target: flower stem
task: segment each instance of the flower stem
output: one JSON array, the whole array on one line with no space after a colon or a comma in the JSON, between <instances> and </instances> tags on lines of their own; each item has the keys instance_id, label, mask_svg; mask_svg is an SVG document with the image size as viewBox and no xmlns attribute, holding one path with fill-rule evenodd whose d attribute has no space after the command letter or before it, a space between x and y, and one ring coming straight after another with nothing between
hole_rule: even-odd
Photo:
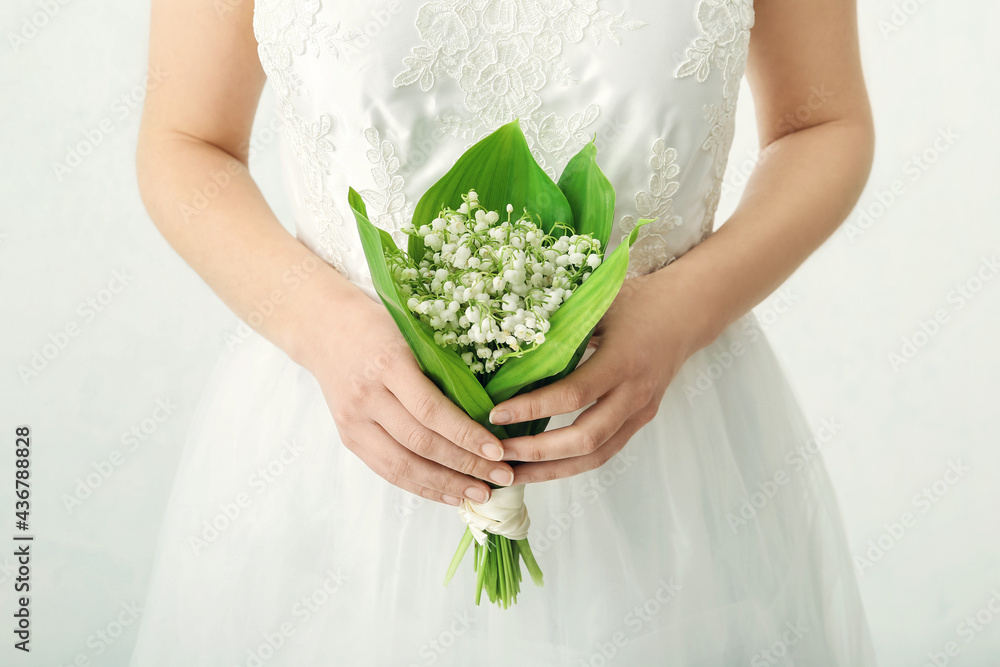
<instances>
[{"instance_id":1,"label":"flower stem","mask_svg":"<svg viewBox=\"0 0 1000 667\"><path fill-rule=\"evenodd\" d=\"M476 594L476 606L480 604L482 591L486 572L485 558L481 558L486 555L486 548L477 542L475 546L475 566L477 571Z\"/></svg>"},{"instance_id":2,"label":"flower stem","mask_svg":"<svg viewBox=\"0 0 1000 667\"><path fill-rule=\"evenodd\" d=\"M543 586L543 575L535 559L527 538L517 542L522 557L534 583L539 586Z\"/></svg>"},{"instance_id":3,"label":"flower stem","mask_svg":"<svg viewBox=\"0 0 1000 667\"><path fill-rule=\"evenodd\" d=\"M451 562L445 578L445 586L451 581L473 540L473 536L470 529L467 528Z\"/></svg>"}]
</instances>

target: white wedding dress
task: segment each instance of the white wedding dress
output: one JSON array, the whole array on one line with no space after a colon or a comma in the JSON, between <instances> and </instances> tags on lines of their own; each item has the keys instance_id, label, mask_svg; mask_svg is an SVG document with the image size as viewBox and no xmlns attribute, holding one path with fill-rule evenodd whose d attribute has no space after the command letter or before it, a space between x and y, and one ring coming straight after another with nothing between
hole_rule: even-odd
<instances>
[{"instance_id":1,"label":"white wedding dress","mask_svg":"<svg viewBox=\"0 0 1000 667\"><path fill-rule=\"evenodd\" d=\"M532 543L546 582L540 589L526 577L517 605L507 610L474 606L471 556L447 588L442 578L465 527L454 508L422 500L387 484L343 446L315 379L256 334L222 355L194 419L166 515L133 667L412 667L425 665L542 667L780 665L864 667L873 664L871 644L835 497L814 443L827 432L805 420L759 327L748 315L685 364L665 395L657 416L605 467L576 477L527 487ZM285 176L296 210L297 235L315 252L376 299L347 199L348 185L362 192L373 221L397 237L418 199L471 143L517 117L539 162L553 177L596 133L599 162L618 193L613 245L642 217L655 218L634 247L631 275L651 272L678 257L712 233L754 13L750 0L459 0L322 3L318 0L257 0L254 23L260 58L278 98L284 123ZM552 420L551 429L571 424L571 415Z\"/></svg>"}]
</instances>

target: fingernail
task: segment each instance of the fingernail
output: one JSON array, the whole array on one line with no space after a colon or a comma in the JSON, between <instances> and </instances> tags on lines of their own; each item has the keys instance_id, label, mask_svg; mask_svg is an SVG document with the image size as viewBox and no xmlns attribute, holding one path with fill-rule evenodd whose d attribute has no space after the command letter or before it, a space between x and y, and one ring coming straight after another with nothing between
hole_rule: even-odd
<instances>
[{"instance_id":1,"label":"fingernail","mask_svg":"<svg viewBox=\"0 0 1000 667\"><path fill-rule=\"evenodd\" d=\"M489 477L493 482L502 486L508 486L513 482L514 472L501 469L496 469L490 473Z\"/></svg>"},{"instance_id":2,"label":"fingernail","mask_svg":"<svg viewBox=\"0 0 1000 667\"><path fill-rule=\"evenodd\" d=\"M495 410L490 415L490 420L493 425L501 425L509 423L512 415L507 411L503 410Z\"/></svg>"},{"instance_id":3,"label":"fingernail","mask_svg":"<svg viewBox=\"0 0 1000 667\"><path fill-rule=\"evenodd\" d=\"M456 506L460 505L462 501L458 498L450 495L444 494L442 498L444 502L450 505Z\"/></svg>"},{"instance_id":4,"label":"fingernail","mask_svg":"<svg viewBox=\"0 0 1000 667\"><path fill-rule=\"evenodd\" d=\"M503 457L503 450L497 444L489 443L482 447L482 454L488 459L498 461Z\"/></svg>"},{"instance_id":5,"label":"fingernail","mask_svg":"<svg viewBox=\"0 0 1000 667\"><path fill-rule=\"evenodd\" d=\"M487 502L489 498L489 493L480 487L469 487L465 493L466 497L473 501L481 504Z\"/></svg>"}]
</instances>

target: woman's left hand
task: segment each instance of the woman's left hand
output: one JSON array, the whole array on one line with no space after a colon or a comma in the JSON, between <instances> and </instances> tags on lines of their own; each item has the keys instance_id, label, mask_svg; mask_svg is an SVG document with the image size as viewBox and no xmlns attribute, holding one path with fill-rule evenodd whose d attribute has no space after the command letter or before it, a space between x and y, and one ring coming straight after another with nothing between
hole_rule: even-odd
<instances>
[{"instance_id":1,"label":"woman's left hand","mask_svg":"<svg viewBox=\"0 0 1000 667\"><path fill-rule=\"evenodd\" d=\"M595 403L578 416L572 425L531 436L515 437L503 441L504 460L516 461L514 484L540 482L573 476L599 467L618 453L638 430L654 418L666 389L679 368L700 345L696 322L683 299L673 298L679 290L671 289L671 266L654 273L627 280L612 306L598 325L591 343L596 349L591 357L563 379L535 391L514 397L496 406L489 417L494 424L510 424L570 413Z\"/></svg>"}]
</instances>

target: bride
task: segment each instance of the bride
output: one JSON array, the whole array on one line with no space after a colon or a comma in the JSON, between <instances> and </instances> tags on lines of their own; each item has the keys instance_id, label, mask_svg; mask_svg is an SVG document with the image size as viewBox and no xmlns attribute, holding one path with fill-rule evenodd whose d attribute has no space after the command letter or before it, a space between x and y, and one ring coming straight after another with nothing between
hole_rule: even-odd
<instances>
[{"instance_id":1,"label":"bride","mask_svg":"<svg viewBox=\"0 0 1000 667\"><path fill-rule=\"evenodd\" d=\"M146 101L136 164L149 216L176 250L248 327L223 354L199 403L169 500L133 666L522 665L532 666L871 665L874 657L837 503L815 444L835 426L807 422L750 310L784 281L845 219L866 181L874 149L872 124L859 59L854 0L462 0L343 2L312 0L153 0L150 65L167 74ZM562 381L499 404L490 415L496 425L554 416L546 433L500 441L449 402L419 368L374 291L346 198L349 185L362 192L373 222L399 240L416 201L470 144L517 118L538 161L553 177L596 135L599 163L618 193L612 247L642 218L656 218L634 245L627 283L598 329L593 352ZM476 607L469 562L447 588L441 579L464 528L454 505L490 499L490 484L525 485L535 554L547 579L542 589L527 582L514 608ZM282 160L296 234L282 227L247 170L251 128L265 81L273 88L283 125ZM762 153L737 209L717 230L715 221L744 71L752 89Z\"/></svg>"}]
</instances>

